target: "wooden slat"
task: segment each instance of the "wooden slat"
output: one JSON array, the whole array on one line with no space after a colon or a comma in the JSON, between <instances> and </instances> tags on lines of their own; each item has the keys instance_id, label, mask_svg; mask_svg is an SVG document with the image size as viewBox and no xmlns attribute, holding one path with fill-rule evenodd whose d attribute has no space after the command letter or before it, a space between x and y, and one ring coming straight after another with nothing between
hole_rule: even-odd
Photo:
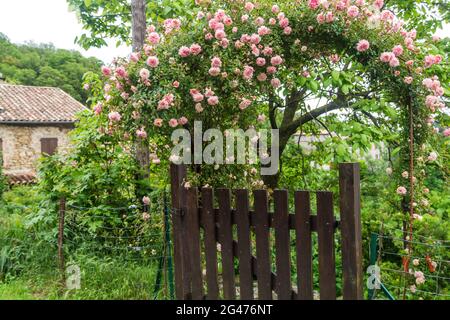
<instances>
[{"instance_id":1,"label":"wooden slat","mask_svg":"<svg viewBox=\"0 0 450 320\"><path fill-rule=\"evenodd\" d=\"M288 300L292 299L291 288L290 238L288 210L288 192L285 190L275 190L274 195L275 214L274 215L275 240L276 256L276 272L277 276L276 285L276 290L279 300Z\"/></svg>"},{"instance_id":2,"label":"wooden slat","mask_svg":"<svg viewBox=\"0 0 450 320\"><path fill-rule=\"evenodd\" d=\"M266 190L254 190L256 227L256 253L258 261L257 268L258 294L258 300L272 300L271 268L269 234L269 220L268 207L267 194Z\"/></svg>"},{"instance_id":3,"label":"wooden slat","mask_svg":"<svg viewBox=\"0 0 450 320\"><path fill-rule=\"evenodd\" d=\"M248 191L244 189L240 189L235 191L236 197L236 215L238 242L239 275L240 291L240 298L243 300L250 300L254 298L253 287L252 265L251 252L249 204L249 196Z\"/></svg>"},{"instance_id":4,"label":"wooden slat","mask_svg":"<svg viewBox=\"0 0 450 320\"><path fill-rule=\"evenodd\" d=\"M202 188L202 220L204 224L205 259L206 261L207 299L212 300L216 300L219 298L218 275L217 261L216 228L216 224L213 203L214 196L213 195L213 190L209 188Z\"/></svg>"},{"instance_id":5,"label":"wooden slat","mask_svg":"<svg viewBox=\"0 0 450 320\"><path fill-rule=\"evenodd\" d=\"M341 234L342 268L343 266L343 299L348 300L363 300L363 282L362 259L362 244L361 231L360 208L360 172L359 163L345 163L339 165L340 198Z\"/></svg>"},{"instance_id":6,"label":"wooden slat","mask_svg":"<svg viewBox=\"0 0 450 320\"><path fill-rule=\"evenodd\" d=\"M218 235L221 243L222 266L223 284L223 288L224 298L228 300L232 300L236 298L235 285L234 263L233 248L232 222L231 211L231 203L230 205L231 195L229 189L218 189L217 191L219 206L219 224L220 226Z\"/></svg>"},{"instance_id":7,"label":"wooden slat","mask_svg":"<svg viewBox=\"0 0 450 320\"><path fill-rule=\"evenodd\" d=\"M317 231L317 216L311 213L310 218L310 222L311 230L315 232ZM289 214L288 218L289 222L289 229L291 230L295 230L295 214ZM250 226L252 227L256 227L256 219L255 215L254 210L250 210L249 212L250 220ZM237 225L236 211L235 209L231 209L232 219L232 223ZM272 228L274 227L273 214L272 212L269 212L269 227ZM335 229L339 228L339 225L340 221L336 220L332 223ZM216 209L214 209L216 216L216 221L218 221L218 217L219 211L216 207ZM200 216L200 212L199 210L199 214ZM203 227L203 222L202 225Z\"/></svg>"},{"instance_id":8,"label":"wooden slat","mask_svg":"<svg viewBox=\"0 0 450 320\"><path fill-rule=\"evenodd\" d=\"M171 163L170 169L171 179L171 189L172 211L172 235L174 247L174 265L175 287L175 295L178 301L184 298L183 287L183 254L181 238L181 225L180 202L180 188L181 182L184 177L180 176L180 173L183 174L180 169L180 166Z\"/></svg>"},{"instance_id":9,"label":"wooden slat","mask_svg":"<svg viewBox=\"0 0 450 320\"><path fill-rule=\"evenodd\" d=\"M192 277L192 299L199 300L203 300L203 286L201 262L200 233L200 228L198 210L198 202L197 187L187 189L187 215L189 232L188 230L186 241L189 243L189 249Z\"/></svg>"},{"instance_id":10,"label":"wooden slat","mask_svg":"<svg viewBox=\"0 0 450 320\"><path fill-rule=\"evenodd\" d=\"M331 192L317 192L317 216L319 263L319 276L320 298L322 300L336 300L336 285L335 262L334 235L333 220L334 222L333 211L333 201Z\"/></svg>"},{"instance_id":11,"label":"wooden slat","mask_svg":"<svg viewBox=\"0 0 450 320\"><path fill-rule=\"evenodd\" d=\"M306 191L297 191L295 194L296 240L297 262L297 279L298 293L297 298L301 300L313 300L313 281L312 258L311 224L310 213L310 193Z\"/></svg>"}]
</instances>

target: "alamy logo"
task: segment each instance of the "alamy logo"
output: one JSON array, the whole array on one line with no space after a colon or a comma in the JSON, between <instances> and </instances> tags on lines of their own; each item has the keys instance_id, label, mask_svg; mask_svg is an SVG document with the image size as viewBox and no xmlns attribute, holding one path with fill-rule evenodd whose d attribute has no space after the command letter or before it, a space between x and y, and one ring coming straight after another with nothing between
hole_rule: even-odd
<instances>
[{"instance_id":1,"label":"alamy logo","mask_svg":"<svg viewBox=\"0 0 450 320\"><path fill-rule=\"evenodd\" d=\"M380 267L376 265L372 265L367 268L367 272L369 275L368 279L367 280L367 288L371 290L376 289L380 289L381 286L379 285L381 284L380 277Z\"/></svg>"},{"instance_id":2,"label":"alamy logo","mask_svg":"<svg viewBox=\"0 0 450 320\"><path fill-rule=\"evenodd\" d=\"M66 288L69 290L79 290L81 287L81 274L80 267L77 265L71 265L66 268L66 276L67 274L66 283Z\"/></svg>"},{"instance_id":3,"label":"alamy logo","mask_svg":"<svg viewBox=\"0 0 450 320\"><path fill-rule=\"evenodd\" d=\"M212 164L216 165L229 164L255 164L258 160L261 164L261 175L274 175L278 172L279 166L279 129L268 130L264 129L257 131L252 128L245 131L241 129L229 129L224 132L217 129L208 129L203 134L202 122L195 120L193 136L187 129L178 129L173 131L171 138L175 145L171 152L170 161L176 164ZM208 143L203 149L204 142ZM269 131L270 133L270 144L269 141Z\"/></svg>"}]
</instances>

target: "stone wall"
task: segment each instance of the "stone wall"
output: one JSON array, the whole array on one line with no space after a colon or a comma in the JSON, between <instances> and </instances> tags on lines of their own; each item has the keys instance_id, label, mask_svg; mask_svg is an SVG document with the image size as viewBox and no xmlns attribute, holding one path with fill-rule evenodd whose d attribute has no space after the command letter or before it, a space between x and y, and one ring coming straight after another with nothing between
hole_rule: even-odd
<instances>
[{"instance_id":1,"label":"stone wall","mask_svg":"<svg viewBox=\"0 0 450 320\"><path fill-rule=\"evenodd\" d=\"M10 175L35 174L37 161L41 156L41 138L58 138L58 152L64 152L69 147L69 140L67 135L71 128L70 126L64 126L24 125L14 125L0 124L0 139L2 139L3 163L4 173Z\"/></svg>"}]
</instances>

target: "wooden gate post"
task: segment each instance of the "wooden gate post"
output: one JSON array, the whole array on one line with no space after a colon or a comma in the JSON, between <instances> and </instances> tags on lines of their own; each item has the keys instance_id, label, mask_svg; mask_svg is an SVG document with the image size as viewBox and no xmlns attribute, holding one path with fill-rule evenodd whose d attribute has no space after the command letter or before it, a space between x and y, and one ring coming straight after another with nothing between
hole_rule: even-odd
<instances>
[{"instance_id":1,"label":"wooden gate post","mask_svg":"<svg viewBox=\"0 0 450 320\"><path fill-rule=\"evenodd\" d=\"M359 163L341 163L339 167L340 206L340 217L342 252L343 276L343 300L363 300L363 283L362 260L362 247L361 228L360 205L360 168Z\"/></svg>"},{"instance_id":2,"label":"wooden gate post","mask_svg":"<svg viewBox=\"0 0 450 320\"><path fill-rule=\"evenodd\" d=\"M186 264L185 239L183 239L184 230L186 229L184 225L185 223L183 215L183 207L185 210L186 198L185 192L183 192L183 184L186 177L186 167L182 165L171 164L170 168L171 182L172 217L172 229L174 249L175 290L176 300L182 300L188 298L189 292L189 286L190 280L187 275Z\"/></svg>"}]
</instances>

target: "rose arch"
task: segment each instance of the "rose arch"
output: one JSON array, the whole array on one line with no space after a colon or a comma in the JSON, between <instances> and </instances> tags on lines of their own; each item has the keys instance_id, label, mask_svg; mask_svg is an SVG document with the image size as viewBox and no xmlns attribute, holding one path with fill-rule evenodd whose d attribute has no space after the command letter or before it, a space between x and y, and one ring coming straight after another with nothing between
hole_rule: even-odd
<instances>
[{"instance_id":1,"label":"rose arch","mask_svg":"<svg viewBox=\"0 0 450 320\"><path fill-rule=\"evenodd\" d=\"M170 134L175 128L184 127L192 131L194 121L202 121L204 128L217 128L223 130L230 128L268 127L280 129L280 154L284 150L290 138L305 124L338 109L343 113L357 109L368 115L375 125L378 119L392 120L393 129L402 131L399 155L401 159L398 172L409 171L409 183L408 187L399 186L398 193L404 195L413 215L414 193L420 194L421 168L425 162L423 145L431 129L425 124L429 115L444 106L442 101L443 89L432 69L442 60L425 41L416 41L416 31L405 29L404 24L390 11L384 10L383 0L335 0L283 1L277 5L264 1L253 3L236 0L231 1L198 1L197 17L192 21L169 19L157 26L151 25L148 29L147 40L141 52L134 52L127 60L118 60L102 70L104 78L98 88L99 94L94 100L94 112L102 125L102 133L118 137L122 141L143 141L149 144L153 166L161 165L168 161L171 145ZM204 166L202 184L223 183L219 176L227 180L245 179L258 186L259 180L252 165L240 166ZM275 188L278 176L266 177L266 185ZM317 108L310 108L305 101L313 96L318 103ZM377 119L364 110L368 104L377 110ZM217 177L213 180L205 178L213 173Z\"/></svg>"}]
</instances>

